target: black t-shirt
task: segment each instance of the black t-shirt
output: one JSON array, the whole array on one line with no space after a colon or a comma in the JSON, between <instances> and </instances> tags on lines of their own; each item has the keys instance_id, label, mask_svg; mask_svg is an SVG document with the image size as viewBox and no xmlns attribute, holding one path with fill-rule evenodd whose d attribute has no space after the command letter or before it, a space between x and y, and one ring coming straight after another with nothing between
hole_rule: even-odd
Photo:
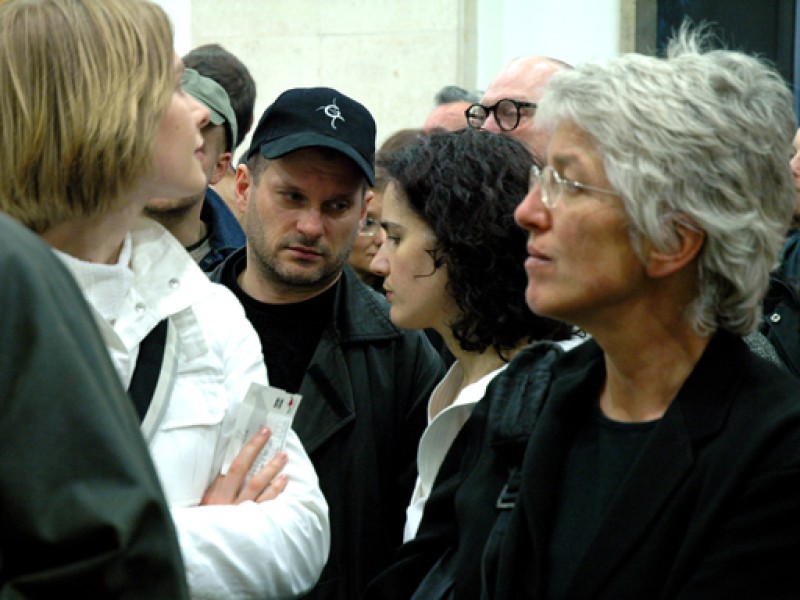
<instances>
[{"instance_id":1,"label":"black t-shirt","mask_svg":"<svg viewBox=\"0 0 800 600\"><path fill-rule=\"evenodd\" d=\"M631 423L609 420L597 406L577 432L564 465L553 529L551 533L548 559L547 598L554 600L564 598L569 584L579 563L603 520L619 488L642 449L657 422Z\"/></svg>"},{"instance_id":2,"label":"black t-shirt","mask_svg":"<svg viewBox=\"0 0 800 600\"><path fill-rule=\"evenodd\" d=\"M298 392L307 368L313 356L323 331L332 319L333 303L338 282L323 293L309 300L287 304L268 304L256 300L244 292L238 284L237 278L247 265L244 255L221 273L221 282L232 290L243 306L247 317L254 327L260 339L271 385L293 393Z\"/></svg>"}]
</instances>

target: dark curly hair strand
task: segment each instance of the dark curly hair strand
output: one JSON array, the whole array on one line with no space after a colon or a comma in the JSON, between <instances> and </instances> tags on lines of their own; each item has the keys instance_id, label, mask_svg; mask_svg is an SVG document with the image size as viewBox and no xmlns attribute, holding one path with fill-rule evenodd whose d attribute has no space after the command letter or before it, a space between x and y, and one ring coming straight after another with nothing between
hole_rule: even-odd
<instances>
[{"instance_id":1,"label":"dark curly hair strand","mask_svg":"<svg viewBox=\"0 0 800 600\"><path fill-rule=\"evenodd\" d=\"M527 278L523 264L526 257L526 233L514 223L513 212L527 192L529 172L534 160L521 143L507 136L468 129L462 131L437 133L422 137L388 157L379 160L378 164L402 193L412 210L426 222L438 240L431 252L436 267L446 266L448 274L447 292L453 297L462 314L449 325L462 350L482 352L492 346L505 358L503 352L518 347L521 343L544 339L561 340L569 338L574 330L569 325L532 313L524 300Z\"/></svg>"}]
</instances>

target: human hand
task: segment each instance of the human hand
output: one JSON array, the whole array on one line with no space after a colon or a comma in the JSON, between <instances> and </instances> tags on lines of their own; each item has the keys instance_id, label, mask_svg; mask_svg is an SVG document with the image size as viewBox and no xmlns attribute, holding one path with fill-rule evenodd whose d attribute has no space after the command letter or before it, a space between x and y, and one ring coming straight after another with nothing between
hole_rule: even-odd
<instances>
[{"instance_id":1,"label":"human hand","mask_svg":"<svg viewBox=\"0 0 800 600\"><path fill-rule=\"evenodd\" d=\"M280 473L288 459L286 452L279 452L259 471L251 479L245 483L247 475L258 455L268 442L271 432L268 428L261 428L242 448L232 462L226 474L217 476L202 498L200 505L225 505L236 504L250 500L261 503L276 498L285 488L288 482L288 477Z\"/></svg>"}]
</instances>

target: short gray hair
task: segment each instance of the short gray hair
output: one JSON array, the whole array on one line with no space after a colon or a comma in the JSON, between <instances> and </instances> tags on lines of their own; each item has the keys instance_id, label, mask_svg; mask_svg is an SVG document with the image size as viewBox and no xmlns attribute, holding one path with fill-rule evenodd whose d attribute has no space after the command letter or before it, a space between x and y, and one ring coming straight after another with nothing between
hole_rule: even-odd
<instances>
[{"instance_id":1,"label":"short gray hair","mask_svg":"<svg viewBox=\"0 0 800 600\"><path fill-rule=\"evenodd\" d=\"M641 242L644 238L663 251L677 244L676 220L705 231L706 239L697 261L698 293L687 315L694 329L702 335L721 329L743 336L755 329L761 316L761 303L793 212L795 192L789 165L792 138L796 129L791 91L775 69L753 56L721 49L707 50L709 33L684 26L669 44L665 59L629 54L604 62L586 64L554 74L536 112L539 126L554 127L559 121L570 121L587 133L602 157L607 178L621 195L628 215L632 244L642 259Z\"/></svg>"},{"instance_id":2,"label":"short gray hair","mask_svg":"<svg viewBox=\"0 0 800 600\"><path fill-rule=\"evenodd\" d=\"M434 101L435 105L439 105L460 102L466 102L475 103L480 101L480 94L476 92L467 90L459 86L451 85L446 85L439 90L434 97Z\"/></svg>"}]
</instances>

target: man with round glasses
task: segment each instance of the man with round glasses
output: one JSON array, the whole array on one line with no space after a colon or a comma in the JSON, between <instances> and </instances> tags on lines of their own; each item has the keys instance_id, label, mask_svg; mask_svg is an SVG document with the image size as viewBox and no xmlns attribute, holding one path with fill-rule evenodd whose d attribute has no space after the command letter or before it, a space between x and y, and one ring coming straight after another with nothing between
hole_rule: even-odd
<instances>
[{"instance_id":1,"label":"man with round glasses","mask_svg":"<svg viewBox=\"0 0 800 600\"><path fill-rule=\"evenodd\" d=\"M549 137L545 132L537 130L534 126L534 119L536 104L542 95L550 78L554 73L570 66L559 60L538 56L527 56L514 59L505 67L489 85L480 102L470 106L465 113L468 125L472 128L510 135L525 144L534 155L543 160Z\"/></svg>"}]
</instances>

